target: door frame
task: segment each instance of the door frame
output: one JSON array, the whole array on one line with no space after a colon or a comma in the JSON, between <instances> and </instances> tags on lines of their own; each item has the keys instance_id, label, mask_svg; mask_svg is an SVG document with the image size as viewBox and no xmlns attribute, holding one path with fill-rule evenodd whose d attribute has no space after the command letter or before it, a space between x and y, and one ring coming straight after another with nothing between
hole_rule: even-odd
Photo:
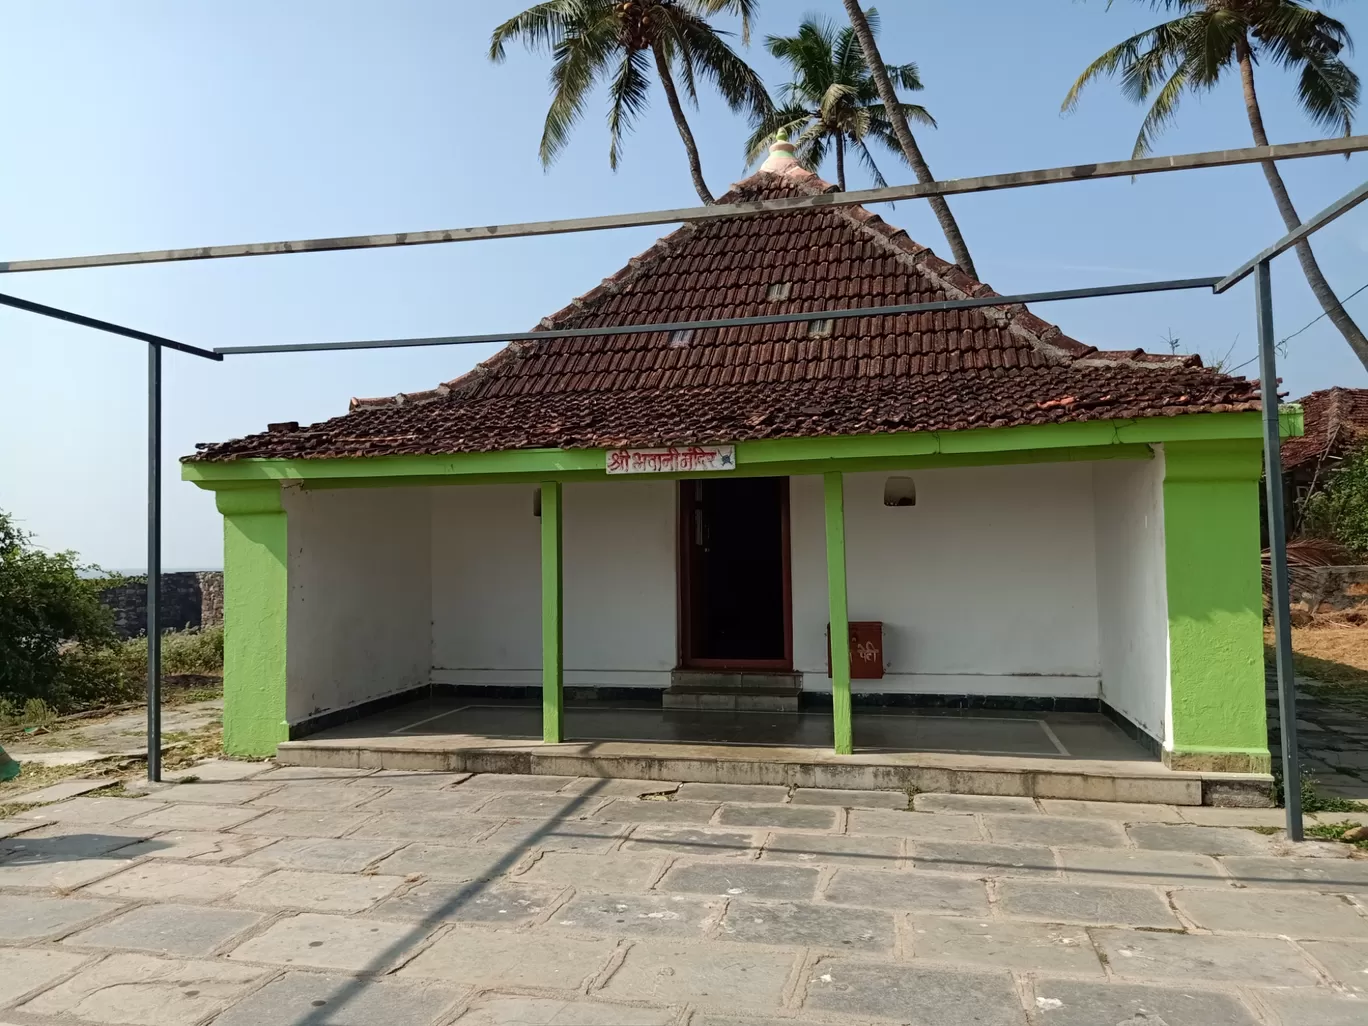
<instances>
[{"instance_id":1,"label":"door frame","mask_svg":"<svg viewBox=\"0 0 1368 1026\"><path fill-rule=\"evenodd\" d=\"M784 475L780 481L781 554L782 576L782 614L784 637L784 654L782 659L725 659L695 658L691 656L693 644L692 565L690 547L696 503L693 486L700 478L681 479L677 491L677 553L678 669L730 671L769 671L792 672L793 666L792 584L790 502L790 478Z\"/></svg>"}]
</instances>

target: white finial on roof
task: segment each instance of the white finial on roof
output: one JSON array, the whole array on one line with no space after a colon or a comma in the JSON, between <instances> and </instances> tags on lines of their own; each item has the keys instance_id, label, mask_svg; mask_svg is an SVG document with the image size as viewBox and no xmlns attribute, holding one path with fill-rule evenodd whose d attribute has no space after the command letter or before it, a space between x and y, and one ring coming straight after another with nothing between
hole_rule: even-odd
<instances>
[{"instance_id":1,"label":"white finial on roof","mask_svg":"<svg viewBox=\"0 0 1368 1026\"><path fill-rule=\"evenodd\" d=\"M769 155L760 168L761 171L777 173L781 173L798 165L794 156L795 146L788 139L787 132L781 129L777 134L776 141L769 147Z\"/></svg>"}]
</instances>

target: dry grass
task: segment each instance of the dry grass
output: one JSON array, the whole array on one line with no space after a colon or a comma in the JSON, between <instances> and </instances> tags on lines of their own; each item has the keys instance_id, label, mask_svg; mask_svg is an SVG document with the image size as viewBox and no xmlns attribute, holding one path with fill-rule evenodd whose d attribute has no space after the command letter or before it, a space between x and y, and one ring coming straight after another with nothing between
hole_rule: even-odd
<instances>
[{"instance_id":1,"label":"dry grass","mask_svg":"<svg viewBox=\"0 0 1368 1026\"><path fill-rule=\"evenodd\" d=\"M1297 673L1328 684L1352 687L1368 687L1368 627L1324 625L1293 628L1292 633L1295 666ZM1265 641L1272 659L1273 634L1271 628L1265 631Z\"/></svg>"}]
</instances>

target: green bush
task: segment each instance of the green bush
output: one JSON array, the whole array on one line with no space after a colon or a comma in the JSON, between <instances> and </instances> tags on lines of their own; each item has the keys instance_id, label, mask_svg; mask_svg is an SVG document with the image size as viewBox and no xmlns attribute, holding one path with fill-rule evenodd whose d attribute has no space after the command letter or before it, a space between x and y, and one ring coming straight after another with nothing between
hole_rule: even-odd
<instances>
[{"instance_id":1,"label":"green bush","mask_svg":"<svg viewBox=\"0 0 1368 1026\"><path fill-rule=\"evenodd\" d=\"M1359 558L1368 557L1368 444L1351 452L1331 474L1325 486L1305 499L1302 512L1303 532L1314 537L1330 538L1343 545Z\"/></svg>"},{"instance_id":2,"label":"green bush","mask_svg":"<svg viewBox=\"0 0 1368 1026\"><path fill-rule=\"evenodd\" d=\"M164 633L162 639L162 674L221 674L223 665L223 628L217 627L198 630L194 629ZM118 662L125 675L144 681L147 671L147 640L145 635L122 642L118 648Z\"/></svg>"},{"instance_id":3,"label":"green bush","mask_svg":"<svg viewBox=\"0 0 1368 1026\"><path fill-rule=\"evenodd\" d=\"M16 708L34 698L62 711L68 707L68 693L99 688L84 657L68 658L73 646L90 655L111 649L117 641L112 628L112 613L100 602L100 583L90 578L91 568L80 565L74 552L47 553L34 546L30 535L16 526L10 516L0 511L0 697Z\"/></svg>"}]
</instances>

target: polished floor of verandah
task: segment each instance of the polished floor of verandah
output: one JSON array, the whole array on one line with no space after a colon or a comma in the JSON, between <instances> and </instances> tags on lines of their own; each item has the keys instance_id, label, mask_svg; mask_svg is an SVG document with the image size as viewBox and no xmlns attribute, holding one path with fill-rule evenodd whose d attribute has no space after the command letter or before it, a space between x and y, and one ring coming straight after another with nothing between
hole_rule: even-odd
<instances>
[{"instance_id":1,"label":"polished floor of verandah","mask_svg":"<svg viewBox=\"0 0 1368 1026\"><path fill-rule=\"evenodd\" d=\"M1155 762L1159 760L1101 713L880 707L856 705L853 711L853 735L857 751L991 755L1058 760L1105 760L1111 762ZM692 745L727 745L827 749L832 747L833 726L831 709L805 709L795 712L730 710L708 711L663 709L656 701L566 702L563 721L565 742L631 742ZM499 741L532 742L542 738L542 710L539 701L438 695L414 701L307 736L308 740L379 739L445 739L466 744Z\"/></svg>"}]
</instances>

